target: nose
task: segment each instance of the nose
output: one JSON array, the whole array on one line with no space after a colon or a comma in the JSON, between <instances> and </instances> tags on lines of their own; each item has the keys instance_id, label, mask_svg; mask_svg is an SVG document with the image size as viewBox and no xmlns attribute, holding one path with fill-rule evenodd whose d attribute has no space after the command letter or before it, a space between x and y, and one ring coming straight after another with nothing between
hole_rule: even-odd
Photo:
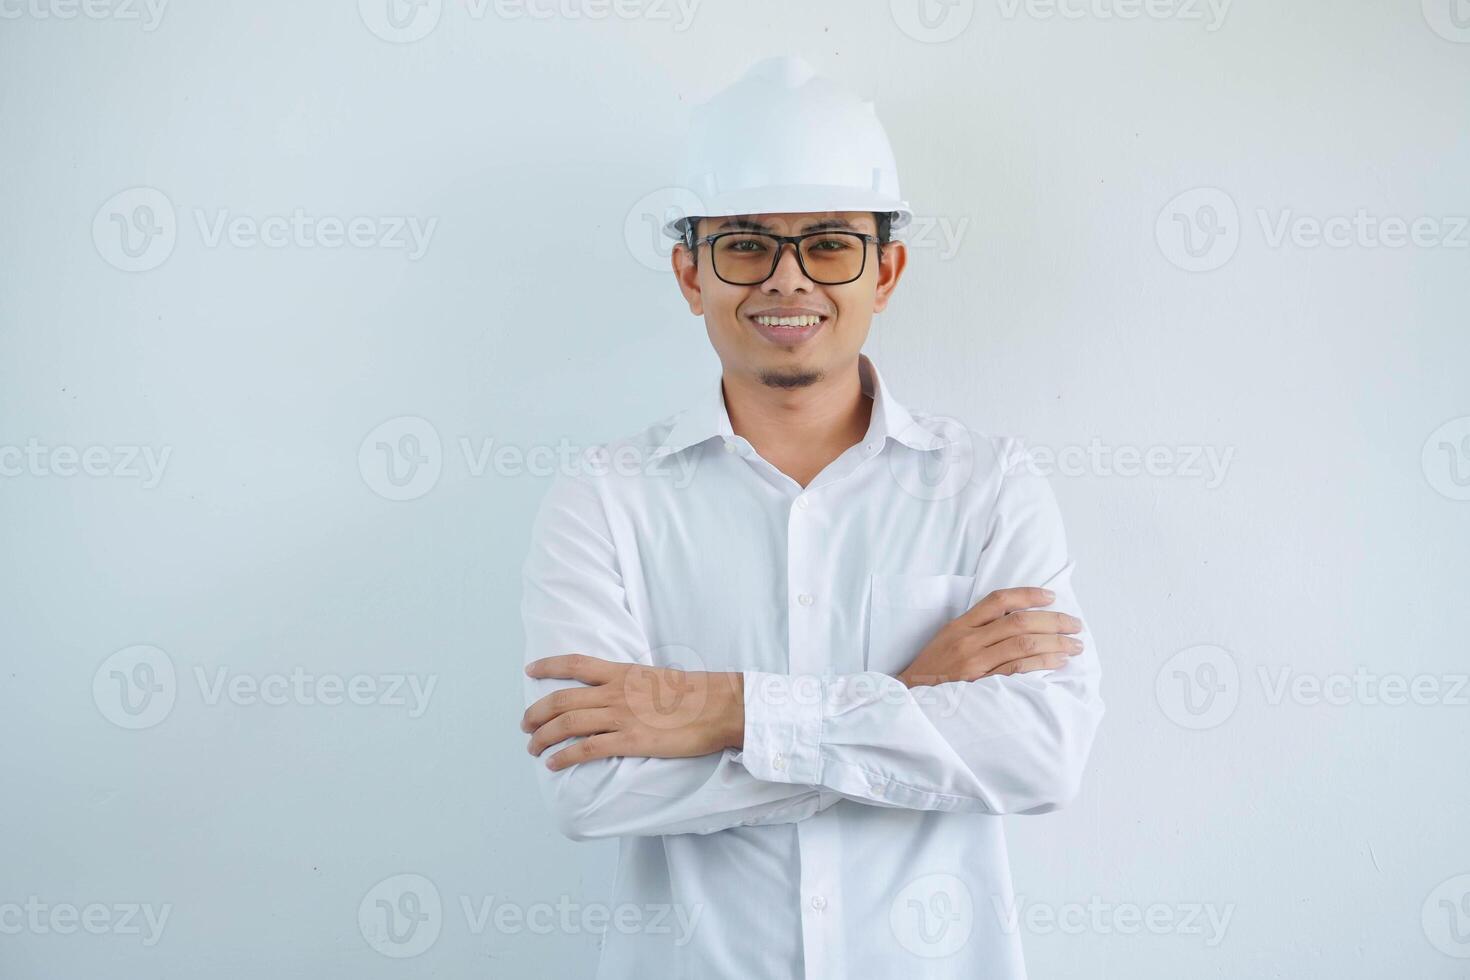
<instances>
[{"instance_id":1,"label":"nose","mask_svg":"<svg viewBox=\"0 0 1470 980\"><path fill-rule=\"evenodd\" d=\"M782 294L800 292L809 292L814 285L810 279L802 272L794 243L781 243L777 267L772 274L761 286L763 292Z\"/></svg>"}]
</instances>

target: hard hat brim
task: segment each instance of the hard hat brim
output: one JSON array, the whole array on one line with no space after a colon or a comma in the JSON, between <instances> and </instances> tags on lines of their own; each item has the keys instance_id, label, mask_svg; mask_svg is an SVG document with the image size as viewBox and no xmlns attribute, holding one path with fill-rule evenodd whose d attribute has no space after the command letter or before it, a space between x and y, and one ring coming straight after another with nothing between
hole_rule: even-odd
<instances>
[{"instance_id":1,"label":"hard hat brim","mask_svg":"<svg viewBox=\"0 0 1470 980\"><path fill-rule=\"evenodd\" d=\"M910 223L912 215L908 202L869 190L842 186L801 185L797 186L764 187L726 192L710 198L682 203L679 214L668 219L662 226L663 235L681 241L684 237L683 226L688 219L758 214L857 211L889 212L893 215L889 229L895 235Z\"/></svg>"}]
</instances>

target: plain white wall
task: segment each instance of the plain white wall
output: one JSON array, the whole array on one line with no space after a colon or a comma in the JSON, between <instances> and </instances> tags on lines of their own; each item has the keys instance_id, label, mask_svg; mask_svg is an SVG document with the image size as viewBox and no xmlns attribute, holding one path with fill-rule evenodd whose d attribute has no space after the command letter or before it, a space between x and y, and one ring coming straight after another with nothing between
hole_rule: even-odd
<instances>
[{"instance_id":1,"label":"plain white wall","mask_svg":"<svg viewBox=\"0 0 1470 980\"><path fill-rule=\"evenodd\" d=\"M522 744L518 576L531 512L548 481L482 449L581 446L634 431L688 403L719 368L646 232L674 171L687 110L767 54L798 52L878 103L924 231L896 299L867 346L905 402L1052 449L1083 601L1106 660L1107 716L1081 798L1062 813L1008 821L1027 957L1034 977L1470 977L1465 598L1470 576L1469 110L1470 14L1462 0L1128 1L752 2L431 0L390 22L386 0L251 3L0 0L0 260L0 645L0 977L587 977L597 948L578 915L608 901L616 845L567 843L549 827ZM426 899L440 899L401 960L375 950L358 920L407 887ZM316 232L357 217L359 243L324 248ZM407 482L391 480L380 445L422 460ZM1154 454L1153 474L1117 472L1117 451ZM360 703L331 704L333 684L356 685Z\"/></svg>"}]
</instances>

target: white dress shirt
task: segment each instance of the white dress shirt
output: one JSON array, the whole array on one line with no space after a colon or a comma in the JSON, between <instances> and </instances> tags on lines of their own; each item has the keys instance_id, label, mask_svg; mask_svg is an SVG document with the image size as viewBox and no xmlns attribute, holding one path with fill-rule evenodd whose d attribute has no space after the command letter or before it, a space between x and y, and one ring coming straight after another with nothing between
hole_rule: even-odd
<instances>
[{"instance_id":1,"label":"white dress shirt","mask_svg":"<svg viewBox=\"0 0 1470 980\"><path fill-rule=\"evenodd\" d=\"M610 758L549 772L543 763L569 739L535 760L550 813L572 839L621 837L618 867L598 972L599 978L988 978L1024 978L1001 813L1048 813L1075 797L1102 711L1098 650L1088 630L1080 634L1087 648L1060 669L908 689L896 678L940 627L998 588L1037 586L1055 591L1052 608L1083 617L1071 583L1073 567L1053 493L1015 439L985 436L945 418L906 411L885 387L869 357L859 355L863 391L874 400L868 433L803 487L766 461L731 428L718 376L698 404L633 436L587 450L578 472L555 476L537 514L523 572L526 661L572 652L649 665L744 673L744 748L693 758ZM526 679L526 704L579 681Z\"/></svg>"}]
</instances>

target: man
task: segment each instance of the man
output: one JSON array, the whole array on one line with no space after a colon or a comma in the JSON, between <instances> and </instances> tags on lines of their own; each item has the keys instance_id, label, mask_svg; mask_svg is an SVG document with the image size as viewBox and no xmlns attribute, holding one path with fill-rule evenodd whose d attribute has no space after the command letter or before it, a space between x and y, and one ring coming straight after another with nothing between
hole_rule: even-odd
<instances>
[{"instance_id":1,"label":"man","mask_svg":"<svg viewBox=\"0 0 1470 980\"><path fill-rule=\"evenodd\" d=\"M724 369L699 404L632 437L587 453L583 472L557 476L539 510L524 570L528 708L522 720L553 817L570 838L622 838L613 905L644 909L637 926L607 929L598 976L663 978L1024 977L1000 814L1050 812L1075 796L1102 710L1098 662L1071 586L1072 565L1053 495L1018 443L903 408L860 347L901 280L906 249L888 237L909 222L887 140L870 107L816 76L803 60L763 61L696 115L687 178L699 211L671 223L674 274L693 314L701 316Z\"/></svg>"}]
</instances>

